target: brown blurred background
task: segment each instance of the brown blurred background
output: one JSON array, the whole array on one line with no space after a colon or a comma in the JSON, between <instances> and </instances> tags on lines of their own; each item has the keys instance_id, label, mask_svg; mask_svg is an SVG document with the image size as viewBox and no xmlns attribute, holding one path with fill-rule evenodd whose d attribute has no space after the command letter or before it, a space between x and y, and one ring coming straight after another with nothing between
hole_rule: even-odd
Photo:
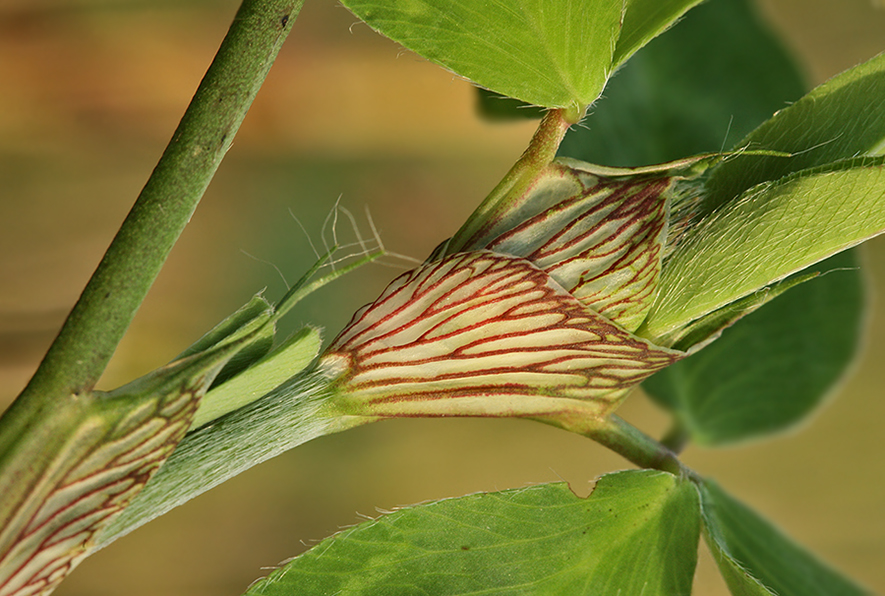
<instances>
[{"instance_id":1,"label":"brown blurred background","mask_svg":"<svg viewBox=\"0 0 885 596\"><path fill-rule=\"evenodd\" d=\"M420 259L453 231L524 149L535 124L488 124L476 118L470 85L387 42L330 0L309 0L229 155L112 362L102 384L111 388L162 364L264 286L275 297L285 288L273 265L291 282L314 261L310 245L290 209L318 244L325 217L338 198L362 220L367 205L388 248ZM231 0L3 0L0 9L0 408L9 403L25 384L151 170L227 28L238 3ZM382 509L444 497L564 479L584 493L594 475L628 466L624 461L584 439L532 423L513 421L447 420L382 423L315 441L257 468L139 530L86 561L58 591L58 595L215 596L240 594L261 570L303 550L309 544ZM873 589L885 593L885 455L882 357L885 353L885 306L873 310L863 360L832 401L801 431L741 448L718 451L688 450L685 460L767 515L798 540ZM761 0L761 8L806 66L811 82L816 83L885 49L885 12L870 0ZM373 265L321 291L291 316L290 329L306 322L324 325L333 336L357 307L373 298L398 271ZM639 394L624 406L624 416L653 434L665 430L667 418ZM885 285L885 240L874 241L865 248L873 287ZM695 592L700 595L727 594L707 555L703 555Z\"/></svg>"}]
</instances>

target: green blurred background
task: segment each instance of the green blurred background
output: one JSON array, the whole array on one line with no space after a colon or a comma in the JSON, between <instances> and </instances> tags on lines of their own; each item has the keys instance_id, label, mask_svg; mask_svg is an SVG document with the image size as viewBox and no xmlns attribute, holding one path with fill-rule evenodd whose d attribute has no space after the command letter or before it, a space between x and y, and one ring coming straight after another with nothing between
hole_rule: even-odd
<instances>
[{"instance_id":1,"label":"green blurred background","mask_svg":"<svg viewBox=\"0 0 885 596\"><path fill-rule=\"evenodd\" d=\"M420 259L453 231L524 149L535 123L490 124L477 118L471 86L379 37L333 1L309 0L229 155L112 362L101 385L111 388L162 364L265 286L276 297L286 288L274 265L292 282L314 261L313 253L300 221L318 247L324 220L337 200L354 213L366 233L364 208L368 207L388 249ZM0 5L0 404L4 408L24 386L151 170L222 37L238 3L229 0L4 0ZM248 472L141 529L87 560L57 591L57 595L237 595L267 568L341 528L400 505L474 492L566 479L581 493L599 473L627 467L625 461L582 438L529 422L469 420L384 422L315 441ZM799 432L724 451L687 450L685 460L772 519L795 538L876 591L885 593L885 445L882 359L885 354L885 306L874 307L862 360L831 402ZM803 63L815 84L885 48L885 11L870 0L760 0L760 8ZM403 265L369 266L311 297L290 318L290 330L304 323L322 324L332 337L357 307L374 298ZM622 409L623 416L654 435L666 430L667 417L638 393ZM885 287L885 240L874 240L864 248L874 294ZM695 592L700 595L727 594L707 554L703 554Z\"/></svg>"}]
</instances>

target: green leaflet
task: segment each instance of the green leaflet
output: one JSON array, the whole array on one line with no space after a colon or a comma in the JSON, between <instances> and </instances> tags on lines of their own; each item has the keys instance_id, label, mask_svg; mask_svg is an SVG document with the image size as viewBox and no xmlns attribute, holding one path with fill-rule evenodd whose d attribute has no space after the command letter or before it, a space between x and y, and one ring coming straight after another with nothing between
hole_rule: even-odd
<instances>
[{"instance_id":1,"label":"green leaflet","mask_svg":"<svg viewBox=\"0 0 885 596\"><path fill-rule=\"evenodd\" d=\"M639 333L645 337L654 338L665 335L729 303L748 295L826 258L881 233L885 228L885 170L879 157L838 163L826 169L802 172L779 181L759 185L698 223L688 231L664 267L661 277L660 292L650 313Z\"/></svg>"},{"instance_id":2,"label":"green leaflet","mask_svg":"<svg viewBox=\"0 0 885 596\"><path fill-rule=\"evenodd\" d=\"M879 99L885 92L885 60L881 55L820 86L791 107L785 109L748 136L740 146L795 152L795 157L738 156L713 168L705 186L706 198L700 210L709 215L698 223L667 264L661 280L661 292L644 327L648 337L663 335L684 324L839 251L859 243L882 231L881 198L885 190L879 176L882 160L836 160L880 151L885 133L885 112ZM760 254L766 254L766 263L758 260ZM771 181L751 188L754 182Z\"/></svg>"},{"instance_id":3,"label":"green leaflet","mask_svg":"<svg viewBox=\"0 0 885 596\"><path fill-rule=\"evenodd\" d=\"M614 67L618 68L638 50L667 29L680 17L693 7L700 4L701 0L627 0L622 29L615 50L613 58Z\"/></svg>"},{"instance_id":4,"label":"green leaflet","mask_svg":"<svg viewBox=\"0 0 885 596\"><path fill-rule=\"evenodd\" d=\"M701 505L705 538L733 595L738 596L861 596L870 594L824 564L784 535L767 521L722 490L715 482L705 481L700 485Z\"/></svg>"},{"instance_id":5,"label":"green leaflet","mask_svg":"<svg viewBox=\"0 0 885 596\"><path fill-rule=\"evenodd\" d=\"M885 54L881 54L869 61L852 68L816 88L800 100L776 114L741 141L736 147L771 149L795 154L791 159L749 156L722 163L711 171L704 208L707 213L732 200L746 190L759 183L778 179L795 172L865 155L881 155L885 150Z\"/></svg>"},{"instance_id":6,"label":"green leaflet","mask_svg":"<svg viewBox=\"0 0 885 596\"><path fill-rule=\"evenodd\" d=\"M560 146L559 154L589 162L617 166L632 166L665 162L691 155L718 151L733 144L733 139L743 137L778 110L799 99L807 90L795 65L786 53L780 41L756 15L755 3L748 0L714 0L695 7L670 30L652 41L613 76L599 102L594 105L583 126L572 127Z\"/></svg>"},{"instance_id":7,"label":"green leaflet","mask_svg":"<svg viewBox=\"0 0 885 596\"><path fill-rule=\"evenodd\" d=\"M490 90L537 106L568 108L583 107L596 101L615 68L697 2L699 0L668 0L659 10L649 11L647 0L558 0L510 0L502 2L475 2L468 0L413 0L391 3L368 0L346 0L344 4L373 28L411 50ZM619 41L623 24L625 34L624 41Z\"/></svg>"},{"instance_id":8,"label":"green leaflet","mask_svg":"<svg viewBox=\"0 0 885 596\"><path fill-rule=\"evenodd\" d=\"M430 594L437 596L480 594L551 594L586 595L641 594L645 596L690 596L699 532L697 488L664 472L645 470L613 473L600 478L593 493L586 499L577 498L565 484L548 484L493 493L483 493L406 508L359 525L331 537L255 584L245 593L250 596L383 594L387 596Z\"/></svg>"},{"instance_id":9,"label":"green leaflet","mask_svg":"<svg viewBox=\"0 0 885 596\"><path fill-rule=\"evenodd\" d=\"M661 371L643 383L643 389L659 403L672 410L693 441L706 446L722 446L790 428L805 418L828 394L844 373L855 355L862 322L864 296L863 281L854 251L845 251L814 267L828 273L788 291L724 331L722 337L697 353Z\"/></svg>"},{"instance_id":10,"label":"green leaflet","mask_svg":"<svg viewBox=\"0 0 885 596\"><path fill-rule=\"evenodd\" d=\"M575 107L592 103L601 92L612 71L612 55L619 32L623 0L573 0L554 2L547 0L524 0L501 2L475 2L471 0L412 0L392 3L367 0L348 0L343 4L376 30L422 56L468 78L480 86L543 107Z\"/></svg>"},{"instance_id":11,"label":"green leaflet","mask_svg":"<svg viewBox=\"0 0 885 596\"><path fill-rule=\"evenodd\" d=\"M746 0L717 0L697 5L681 19L675 27L649 42L647 51L638 52L619 68L606 87L604 95L593 107L584 127L572 127L563 144L559 155L577 158L590 162L624 166L665 162L687 155L721 150L724 140L742 137L787 102L798 99L806 89L795 67L785 53L779 39L760 22L754 6ZM537 118L543 115L542 111L517 100L479 89L478 100L481 114L491 119ZM677 10L673 3L651 0L639 11L637 2L632 3L615 53L619 55L630 37L631 22L642 17L652 22L657 11Z\"/></svg>"}]
</instances>

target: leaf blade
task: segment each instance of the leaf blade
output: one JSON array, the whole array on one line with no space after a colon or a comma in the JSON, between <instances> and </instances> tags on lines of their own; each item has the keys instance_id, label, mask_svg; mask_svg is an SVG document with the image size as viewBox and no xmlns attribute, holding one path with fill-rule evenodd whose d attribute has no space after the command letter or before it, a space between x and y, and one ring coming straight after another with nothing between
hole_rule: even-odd
<instances>
[{"instance_id":1,"label":"leaf blade","mask_svg":"<svg viewBox=\"0 0 885 596\"><path fill-rule=\"evenodd\" d=\"M621 65L637 51L652 39L665 31L690 9L699 4L703 0L629 0L626 7L623 25L613 57L615 68Z\"/></svg>"},{"instance_id":2,"label":"leaf blade","mask_svg":"<svg viewBox=\"0 0 885 596\"><path fill-rule=\"evenodd\" d=\"M769 285L843 250L850 248L882 232L885 226L885 169L880 158L837 165L830 171L804 172L774 183L760 185L744 194L740 200L725 206L689 231L664 268L661 278L660 293L644 326L647 338L661 336L727 304Z\"/></svg>"},{"instance_id":3,"label":"leaf blade","mask_svg":"<svg viewBox=\"0 0 885 596\"><path fill-rule=\"evenodd\" d=\"M578 499L565 484L544 485L450 499L401 510L355 527L325 541L252 586L246 595L281 596L291 594L428 594L443 595L524 593L603 594L615 593L677 596L690 594L699 529L696 488L667 473L645 470L603 475L589 499ZM587 548L598 543L612 547Z\"/></svg>"},{"instance_id":4,"label":"leaf blade","mask_svg":"<svg viewBox=\"0 0 885 596\"><path fill-rule=\"evenodd\" d=\"M853 249L832 257L814 269L830 272L790 290L756 312L739 321L708 347L661 371L644 382L643 388L655 401L673 411L694 442L707 446L723 446L783 431L802 421L822 403L844 375L857 352L863 319L864 283Z\"/></svg>"},{"instance_id":5,"label":"leaf blade","mask_svg":"<svg viewBox=\"0 0 885 596\"><path fill-rule=\"evenodd\" d=\"M775 594L782 596L860 596L871 594L839 574L788 538L769 522L727 493L713 481L705 481L699 486L705 539L715 555L721 570L733 594L749 596Z\"/></svg>"},{"instance_id":6,"label":"leaf blade","mask_svg":"<svg viewBox=\"0 0 885 596\"><path fill-rule=\"evenodd\" d=\"M622 0L574 0L552 3L541 0L525 0L510 2L472 2L468 0L413 0L409 2L384 3L371 0L345 0L343 4L372 28L418 54L473 81L480 86L534 105L553 108L569 108L590 104L598 97L611 73L612 55L620 27Z\"/></svg>"},{"instance_id":7,"label":"leaf blade","mask_svg":"<svg viewBox=\"0 0 885 596\"><path fill-rule=\"evenodd\" d=\"M747 0L718 0L695 7L673 28L654 40L619 70L606 87L605 98L595 106L584 127L573 127L563 141L558 154L590 162L618 166L661 163L696 154L719 151L728 135L745 136L775 111L800 98L806 91L802 77L777 37L772 33Z\"/></svg>"},{"instance_id":8,"label":"leaf blade","mask_svg":"<svg viewBox=\"0 0 885 596\"><path fill-rule=\"evenodd\" d=\"M759 156L747 156L724 163L713 169L707 185L708 195L703 206L708 212L729 201L747 189L759 183L780 178L792 173L859 156L881 155L885 147L885 52L839 75L819 86L795 103L777 113L742 140L736 147L762 148L793 153L794 157L787 159Z\"/></svg>"}]
</instances>

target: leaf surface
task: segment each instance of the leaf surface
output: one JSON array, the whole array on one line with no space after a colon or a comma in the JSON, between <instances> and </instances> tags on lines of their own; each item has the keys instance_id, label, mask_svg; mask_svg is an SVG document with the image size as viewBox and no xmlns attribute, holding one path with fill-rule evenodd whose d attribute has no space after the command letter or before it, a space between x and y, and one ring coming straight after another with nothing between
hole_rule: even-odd
<instances>
[{"instance_id":1,"label":"leaf surface","mask_svg":"<svg viewBox=\"0 0 885 596\"><path fill-rule=\"evenodd\" d=\"M614 54L614 66L618 67L652 39L665 31L680 17L693 7L700 4L701 0L628 0L621 32Z\"/></svg>"},{"instance_id":2,"label":"leaf surface","mask_svg":"<svg viewBox=\"0 0 885 596\"><path fill-rule=\"evenodd\" d=\"M715 482L705 481L700 487L705 540L710 548L733 595L738 596L831 596L858 596L870 594L818 560L783 534L769 522L722 490Z\"/></svg>"},{"instance_id":3,"label":"leaf surface","mask_svg":"<svg viewBox=\"0 0 885 596\"><path fill-rule=\"evenodd\" d=\"M600 94L612 71L612 56L620 31L623 0L513 0L493 2L476 2L472 0L413 0L381 3L377 0L346 0L342 3L374 29L418 54L467 78L480 86L534 105L569 108L592 103Z\"/></svg>"},{"instance_id":4,"label":"leaf surface","mask_svg":"<svg viewBox=\"0 0 885 596\"><path fill-rule=\"evenodd\" d=\"M674 412L693 441L706 446L721 446L784 430L804 419L828 394L844 373L856 353L861 328L864 297L863 282L854 251L846 251L821 263L816 269L831 272L788 291L758 311L749 315L724 332L722 337L697 353L663 370L644 382L643 389L656 401Z\"/></svg>"},{"instance_id":5,"label":"leaf surface","mask_svg":"<svg viewBox=\"0 0 885 596\"><path fill-rule=\"evenodd\" d=\"M719 151L734 139L744 137L774 112L799 99L806 89L795 65L780 42L757 16L752 3L745 0L718 0L695 7L673 28L649 43L648 47L639 52L612 77L601 100L595 105L582 126L572 127L561 145L559 154L589 162L614 166L632 166L662 163L691 155Z\"/></svg>"},{"instance_id":6,"label":"leaf surface","mask_svg":"<svg viewBox=\"0 0 885 596\"><path fill-rule=\"evenodd\" d=\"M645 470L620 472L603 476L588 499L577 498L565 484L549 484L444 500L404 509L352 528L326 540L250 587L246 595L381 594L389 595L544 594L596 595L627 594L689 596L694 569L699 529L697 491L693 485L664 472Z\"/></svg>"},{"instance_id":7,"label":"leaf surface","mask_svg":"<svg viewBox=\"0 0 885 596\"><path fill-rule=\"evenodd\" d=\"M874 58L843 73L816 88L796 103L780 111L744 138L736 147L760 148L793 153L791 158L756 156L745 156L723 163L713 170L706 186L708 194L704 204L705 211L711 211L731 200L747 189L761 182L775 180L794 172L860 156L881 155L885 150L885 53Z\"/></svg>"},{"instance_id":8,"label":"leaf surface","mask_svg":"<svg viewBox=\"0 0 885 596\"><path fill-rule=\"evenodd\" d=\"M885 169L880 158L869 158L837 164L828 170L804 172L773 183L762 184L746 192L739 200L724 206L689 230L664 267L658 297L640 333L649 338L659 337L725 305L748 295L841 251L861 243L885 230Z\"/></svg>"}]
</instances>

